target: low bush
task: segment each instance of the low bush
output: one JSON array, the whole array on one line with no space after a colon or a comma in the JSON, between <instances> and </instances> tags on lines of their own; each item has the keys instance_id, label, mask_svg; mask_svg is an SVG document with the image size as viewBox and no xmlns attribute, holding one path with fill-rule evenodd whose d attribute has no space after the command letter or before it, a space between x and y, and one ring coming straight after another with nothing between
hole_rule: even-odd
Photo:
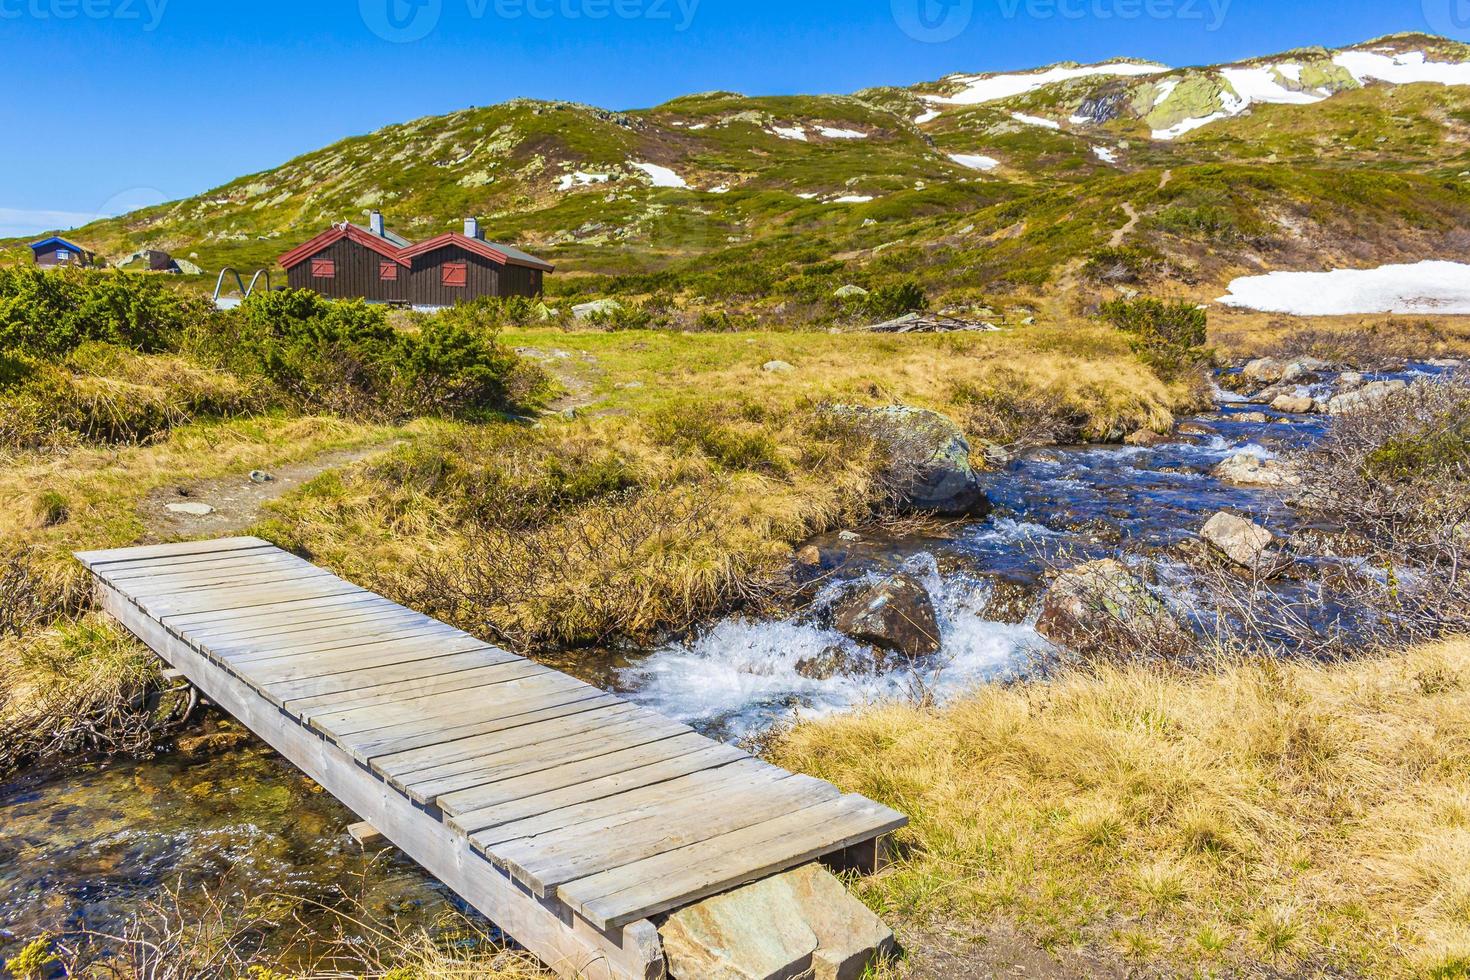
<instances>
[{"instance_id":1,"label":"low bush","mask_svg":"<svg viewBox=\"0 0 1470 980\"><path fill-rule=\"evenodd\" d=\"M927 307L928 299L922 287L916 281L911 280L893 285L881 286L871 291L863 304L865 312L871 317L885 321L899 317L908 313L922 310Z\"/></svg>"},{"instance_id":2,"label":"low bush","mask_svg":"<svg viewBox=\"0 0 1470 980\"><path fill-rule=\"evenodd\" d=\"M389 322L386 309L361 302L329 302L312 292L287 290L253 296L229 315L213 318L190 335L189 349L242 377L263 377L304 408L372 419L400 419L417 415L474 416L508 407L516 401L533 397L544 385L544 378L505 348L476 319L488 306L419 319L416 330L397 331Z\"/></svg>"},{"instance_id":3,"label":"low bush","mask_svg":"<svg viewBox=\"0 0 1470 980\"><path fill-rule=\"evenodd\" d=\"M1205 311L1190 302L1166 303L1155 299L1141 298L1132 300L1116 299L1103 304L1099 312L1102 319L1129 336L1131 345L1138 354L1166 380L1173 380L1208 363L1210 356L1205 347L1207 340L1207 317Z\"/></svg>"},{"instance_id":4,"label":"low bush","mask_svg":"<svg viewBox=\"0 0 1470 980\"><path fill-rule=\"evenodd\" d=\"M1136 284L1151 281L1160 275L1166 264L1162 256L1156 250L1131 246L1105 247L1094 252L1083 266L1082 274L1092 282L1107 284Z\"/></svg>"},{"instance_id":5,"label":"low bush","mask_svg":"<svg viewBox=\"0 0 1470 980\"><path fill-rule=\"evenodd\" d=\"M74 270L50 271L25 267L0 269L0 352L16 352L36 358L51 359L61 358L86 342L98 341L151 353L172 349L186 330L211 314L207 302L170 290L161 279L123 273ZM0 368L0 385L4 385L6 372Z\"/></svg>"}]
</instances>

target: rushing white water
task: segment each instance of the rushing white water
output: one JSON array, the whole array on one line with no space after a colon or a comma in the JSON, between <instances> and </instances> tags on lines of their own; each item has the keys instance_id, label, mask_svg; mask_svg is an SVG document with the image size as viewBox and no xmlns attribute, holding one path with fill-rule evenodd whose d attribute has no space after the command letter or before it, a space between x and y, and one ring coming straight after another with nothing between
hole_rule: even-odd
<instances>
[{"instance_id":1,"label":"rushing white water","mask_svg":"<svg viewBox=\"0 0 1470 980\"><path fill-rule=\"evenodd\" d=\"M623 672L622 681L636 691L631 697L669 716L713 730L727 737L739 737L795 718L827 715L867 704L927 693L944 700L1008 673L1027 651L1047 644L1031 627L986 622L981 616L991 586L967 574L941 576L932 554L914 555L905 568L923 581L934 600L940 626L941 654L923 664L882 671L873 669L870 651L840 634L806 619L760 622L736 617L722 622L690 643L668 646ZM835 652L862 668L823 679L804 677L799 666ZM817 610L832 604L843 588L831 585L814 602ZM882 576L872 573L864 580L876 581Z\"/></svg>"}]
</instances>

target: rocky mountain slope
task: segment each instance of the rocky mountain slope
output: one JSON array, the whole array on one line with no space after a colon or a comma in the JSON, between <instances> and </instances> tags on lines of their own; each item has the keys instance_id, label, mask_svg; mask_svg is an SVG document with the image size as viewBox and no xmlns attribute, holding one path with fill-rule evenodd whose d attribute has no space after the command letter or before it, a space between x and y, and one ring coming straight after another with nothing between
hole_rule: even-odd
<instances>
[{"instance_id":1,"label":"rocky mountain slope","mask_svg":"<svg viewBox=\"0 0 1470 980\"><path fill-rule=\"evenodd\" d=\"M558 262L554 291L665 291L732 300L815 301L845 281L874 285L911 277L944 294L1038 294L1089 281L1104 287L1166 283L1172 291L1209 290L1239 272L1464 255L1470 219L1470 46L1422 35L1399 35L1340 50L1299 50L1232 65L1181 68L1124 60L1089 66L1065 64L1025 73L953 76L908 88L880 88L842 96L748 97L726 91L688 96L645 111L613 112L582 105L521 100L414 121L346 140L198 196L77 229L73 235L111 257L159 246L206 267L257 268L328 224L382 209L395 230L416 239L452 229L464 215L480 214L491 237L515 242Z\"/></svg>"}]
</instances>

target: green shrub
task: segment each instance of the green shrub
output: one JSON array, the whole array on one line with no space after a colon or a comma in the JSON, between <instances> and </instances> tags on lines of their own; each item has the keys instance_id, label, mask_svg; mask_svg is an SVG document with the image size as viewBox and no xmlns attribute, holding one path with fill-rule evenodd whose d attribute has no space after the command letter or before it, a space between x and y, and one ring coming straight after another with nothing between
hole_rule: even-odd
<instances>
[{"instance_id":1,"label":"green shrub","mask_svg":"<svg viewBox=\"0 0 1470 980\"><path fill-rule=\"evenodd\" d=\"M1166 303L1158 300L1143 298L1132 300L1118 299L1102 304L1099 315L1117 329L1129 335L1131 345L1162 377L1171 378L1204 364L1210 357L1205 348L1207 338L1207 317L1205 311L1190 302Z\"/></svg>"},{"instance_id":2,"label":"green shrub","mask_svg":"<svg viewBox=\"0 0 1470 980\"><path fill-rule=\"evenodd\" d=\"M1117 247L1104 247L1094 252L1085 264L1082 271L1085 277L1093 282L1106 283L1139 283L1153 278L1162 264L1162 258L1155 250L1129 246Z\"/></svg>"},{"instance_id":3,"label":"green shrub","mask_svg":"<svg viewBox=\"0 0 1470 980\"><path fill-rule=\"evenodd\" d=\"M189 326L197 323L211 313L206 302L169 290L161 279L122 273L75 270L47 271L23 268L0 268L0 349L45 359L59 359L87 341L99 341L151 353L171 349Z\"/></svg>"},{"instance_id":4,"label":"green shrub","mask_svg":"<svg viewBox=\"0 0 1470 980\"><path fill-rule=\"evenodd\" d=\"M893 319L926 308L928 301L923 289L917 282L910 280L899 284L880 287L870 292L864 303L865 310L871 316L881 320Z\"/></svg>"},{"instance_id":5,"label":"green shrub","mask_svg":"<svg viewBox=\"0 0 1470 980\"><path fill-rule=\"evenodd\" d=\"M491 308L481 305L418 319L418 330L397 331L388 321L386 308L359 301L328 301L313 292L288 290L251 296L236 312L214 318L190 337L191 349L243 377L262 376L305 407L370 418L402 418L420 414L462 416L503 408L544 388L544 377L499 345L483 319Z\"/></svg>"}]
</instances>

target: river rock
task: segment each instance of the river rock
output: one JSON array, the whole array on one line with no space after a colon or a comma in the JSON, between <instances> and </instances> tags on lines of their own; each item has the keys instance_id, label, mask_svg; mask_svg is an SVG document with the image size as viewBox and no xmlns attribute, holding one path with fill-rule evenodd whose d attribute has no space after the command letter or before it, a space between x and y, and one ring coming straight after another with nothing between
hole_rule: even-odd
<instances>
[{"instance_id":1,"label":"river rock","mask_svg":"<svg viewBox=\"0 0 1470 980\"><path fill-rule=\"evenodd\" d=\"M834 625L837 630L855 640L914 660L937 653L941 648L937 616L931 597L922 583L908 573L899 573L872 587L858 591L838 604L834 611Z\"/></svg>"},{"instance_id":2,"label":"river rock","mask_svg":"<svg viewBox=\"0 0 1470 980\"><path fill-rule=\"evenodd\" d=\"M1289 465L1274 459L1264 459L1249 453L1241 453L1222 462L1213 471L1214 477L1228 483L1245 486L1280 488L1299 487L1303 480Z\"/></svg>"},{"instance_id":3,"label":"river rock","mask_svg":"<svg viewBox=\"0 0 1470 980\"><path fill-rule=\"evenodd\" d=\"M817 656L803 659L797 662L795 670L798 675L809 680L826 681L840 675L854 675L860 672L860 663L839 646L834 645L827 648Z\"/></svg>"},{"instance_id":4,"label":"river rock","mask_svg":"<svg viewBox=\"0 0 1470 980\"><path fill-rule=\"evenodd\" d=\"M1184 422L1177 427L1177 433L1183 436L1196 437L1211 437L1219 434L1218 430L1211 426L1200 422Z\"/></svg>"},{"instance_id":5,"label":"river rock","mask_svg":"<svg viewBox=\"0 0 1470 980\"><path fill-rule=\"evenodd\" d=\"M1338 376L1338 382L1340 386L1350 388L1356 387L1363 384L1365 380L1364 375L1358 372L1344 372Z\"/></svg>"},{"instance_id":6,"label":"river rock","mask_svg":"<svg viewBox=\"0 0 1470 980\"><path fill-rule=\"evenodd\" d=\"M578 320L585 320L598 315L609 315L622 311L623 305L614 299L603 299L572 306L572 314Z\"/></svg>"},{"instance_id":7,"label":"river rock","mask_svg":"<svg viewBox=\"0 0 1470 980\"><path fill-rule=\"evenodd\" d=\"M1248 424L1269 424L1274 421L1272 417L1258 411L1237 413L1229 418L1231 421Z\"/></svg>"},{"instance_id":8,"label":"river rock","mask_svg":"<svg viewBox=\"0 0 1470 980\"><path fill-rule=\"evenodd\" d=\"M1464 366L1465 362L1459 359L1451 358L1434 358L1425 362L1428 366L1443 369L1456 369Z\"/></svg>"},{"instance_id":9,"label":"river rock","mask_svg":"<svg viewBox=\"0 0 1470 980\"><path fill-rule=\"evenodd\" d=\"M993 510L972 463L969 443L962 429L950 419L933 412L906 406L871 408L837 406L831 411L840 416L852 419L873 434L888 453L891 473L904 505L913 510L953 518L986 516Z\"/></svg>"},{"instance_id":10,"label":"river rock","mask_svg":"<svg viewBox=\"0 0 1470 980\"><path fill-rule=\"evenodd\" d=\"M1113 559L1105 559L1074 567L1061 573L1046 592L1036 630L1049 640L1063 646L1070 646L1104 637L1111 631L1123 626L1159 629L1176 629L1177 625L1164 604L1122 563Z\"/></svg>"},{"instance_id":11,"label":"river rock","mask_svg":"<svg viewBox=\"0 0 1470 980\"><path fill-rule=\"evenodd\" d=\"M1246 364L1240 373L1240 377L1245 380L1260 385L1267 385L1279 383L1285 380L1288 369L1288 363L1274 358L1259 358Z\"/></svg>"},{"instance_id":12,"label":"river rock","mask_svg":"<svg viewBox=\"0 0 1470 980\"><path fill-rule=\"evenodd\" d=\"M187 758L200 758L236 750L250 743L253 737L248 732L229 730L222 730L206 734L182 737L177 740L177 748L180 754Z\"/></svg>"},{"instance_id":13,"label":"river rock","mask_svg":"<svg viewBox=\"0 0 1470 980\"><path fill-rule=\"evenodd\" d=\"M1232 561L1246 568L1256 568L1262 566L1276 540L1275 536L1267 529L1248 520L1226 512L1217 513L1206 525L1200 534L1203 539Z\"/></svg>"},{"instance_id":14,"label":"river rock","mask_svg":"<svg viewBox=\"0 0 1470 980\"><path fill-rule=\"evenodd\" d=\"M1171 442L1170 437L1148 429L1144 429L1133 433L1124 440L1126 445L1138 447L1154 447Z\"/></svg>"},{"instance_id":15,"label":"river rock","mask_svg":"<svg viewBox=\"0 0 1470 980\"><path fill-rule=\"evenodd\" d=\"M981 617L988 622L1018 625L1026 622L1037 603L1040 591L1037 585L996 576L990 579L991 588Z\"/></svg>"},{"instance_id":16,"label":"river rock","mask_svg":"<svg viewBox=\"0 0 1470 980\"><path fill-rule=\"evenodd\" d=\"M795 561L797 566L806 569L815 569L820 568L823 562L821 550L816 545L809 545L796 552Z\"/></svg>"},{"instance_id":17,"label":"river rock","mask_svg":"<svg viewBox=\"0 0 1470 980\"><path fill-rule=\"evenodd\" d=\"M1276 411L1288 414L1308 414L1317 410L1317 404L1311 396L1283 394L1277 397L1270 403L1270 407Z\"/></svg>"},{"instance_id":18,"label":"river rock","mask_svg":"<svg viewBox=\"0 0 1470 980\"><path fill-rule=\"evenodd\" d=\"M1397 380L1370 382L1356 390L1337 395L1328 401L1327 406L1328 414L1340 415L1369 408L1408 388L1406 381Z\"/></svg>"},{"instance_id":19,"label":"river rock","mask_svg":"<svg viewBox=\"0 0 1470 980\"><path fill-rule=\"evenodd\" d=\"M837 878L819 865L812 864L706 900L672 915L659 930L672 980L793 980L798 977L813 977L817 980L859 980L877 960L894 952L894 934L876 915L851 895Z\"/></svg>"}]
</instances>

